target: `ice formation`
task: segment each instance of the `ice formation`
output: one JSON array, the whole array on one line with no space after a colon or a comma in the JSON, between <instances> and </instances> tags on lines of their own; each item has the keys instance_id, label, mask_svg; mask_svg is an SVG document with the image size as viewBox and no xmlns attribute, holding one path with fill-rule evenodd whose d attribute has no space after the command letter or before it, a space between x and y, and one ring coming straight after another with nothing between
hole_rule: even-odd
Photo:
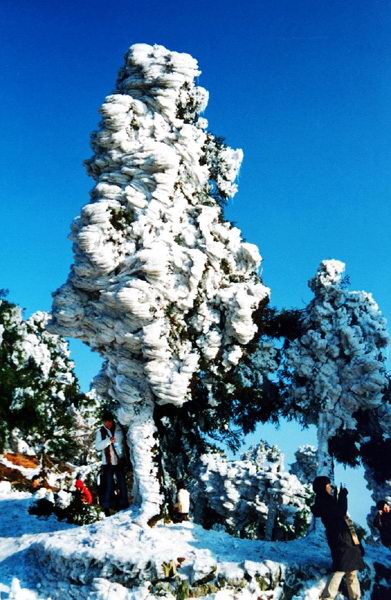
<instances>
[{"instance_id":1,"label":"ice formation","mask_svg":"<svg viewBox=\"0 0 391 600\"><path fill-rule=\"evenodd\" d=\"M106 98L101 108L102 119L99 130L91 136L94 155L87 163L87 171L96 181L90 200L73 224L71 236L75 260L66 284L54 294L52 330L81 339L106 358L98 384L100 393L119 402L118 418L128 426L132 460L135 471L136 496L143 503L143 513L151 516L157 512L160 500L156 466L151 451L156 444L153 416L154 403L181 405L190 399L189 386L193 373L206 361L226 370L237 363L245 346L257 331L251 315L268 293L256 274L261 260L256 246L242 241L240 231L224 220L220 204L216 198L230 198L236 191L235 179L242 159L242 151L230 149L205 131L206 121L197 116L206 107L208 95L204 89L195 85L194 80L199 74L197 63L190 55L171 52L159 45L136 44L130 48L118 77L115 92Z\"/></svg>"},{"instance_id":2,"label":"ice formation","mask_svg":"<svg viewBox=\"0 0 391 600\"><path fill-rule=\"evenodd\" d=\"M277 447L262 442L256 447L251 449L242 456L240 460L228 460L218 452L202 455L200 466L192 493L195 520L207 526L220 523L222 528L235 536L259 539L292 539L299 536L305 532L310 521L309 505L312 495L309 487L301 483L296 476L284 469L283 456Z\"/></svg>"},{"instance_id":3,"label":"ice formation","mask_svg":"<svg viewBox=\"0 0 391 600\"><path fill-rule=\"evenodd\" d=\"M292 410L306 423L312 423L318 425L318 473L332 475L332 463L328 448L328 441L339 429L354 430L357 424L354 414L356 410L376 408L381 405L386 384L385 356L384 349L389 342L385 320L371 294L361 291L348 291L343 283L344 263L336 260L325 260L321 264L316 275L309 283L315 295L304 314L302 323L305 334L290 344L286 351L286 366L292 375L293 383L290 392Z\"/></svg>"}]
</instances>

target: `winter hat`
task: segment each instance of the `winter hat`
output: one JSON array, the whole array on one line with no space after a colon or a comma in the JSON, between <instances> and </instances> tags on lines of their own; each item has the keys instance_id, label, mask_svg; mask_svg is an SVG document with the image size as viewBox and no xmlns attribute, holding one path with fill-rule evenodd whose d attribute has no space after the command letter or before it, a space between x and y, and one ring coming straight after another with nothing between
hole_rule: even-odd
<instances>
[{"instance_id":1,"label":"winter hat","mask_svg":"<svg viewBox=\"0 0 391 600\"><path fill-rule=\"evenodd\" d=\"M320 493L325 492L325 489L326 485L331 483L330 478L326 476L319 476L314 479L312 486L313 490L316 494Z\"/></svg>"},{"instance_id":2,"label":"winter hat","mask_svg":"<svg viewBox=\"0 0 391 600\"><path fill-rule=\"evenodd\" d=\"M383 510L385 504L387 504L387 501L384 499L377 501L376 508L379 510Z\"/></svg>"},{"instance_id":3,"label":"winter hat","mask_svg":"<svg viewBox=\"0 0 391 600\"><path fill-rule=\"evenodd\" d=\"M82 489L84 486L84 484L82 480L78 479L77 479L75 483L76 490L77 489Z\"/></svg>"}]
</instances>

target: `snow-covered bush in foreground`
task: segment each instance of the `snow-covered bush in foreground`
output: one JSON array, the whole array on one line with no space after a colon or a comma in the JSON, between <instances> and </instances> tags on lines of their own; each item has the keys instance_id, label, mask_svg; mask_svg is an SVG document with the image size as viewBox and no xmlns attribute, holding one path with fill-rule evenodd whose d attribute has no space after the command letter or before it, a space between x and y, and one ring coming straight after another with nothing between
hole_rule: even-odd
<instances>
[{"instance_id":1,"label":"snow-covered bush in foreground","mask_svg":"<svg viewBox=\"0 0 391 600\"><path fill-rule=\"evenodd\" d=\"M94 523L105 518L102 509L97 505L92 503L90 504L84 502L80 493L78 490L67 491L61 490L57 493L49 492L44 488L40 488L34 495L28 510L29 514L39 517L47 517L51 515L55 516L60 521L64 521L76 525L84 525Z\"/></svg>"},{"instance_id":2,"label":"snow-covered bush in foreground","mask_svg":"<svg viewBox=\"0 0 391 600\"><path fill-rule=\"evenodd\" d=\"M79 392L77 381L73 372L73 364L70 359L68 346L64 339L45 330L50 315L39 311L24 321L20 307L5 300L0 300L0 384L2 396L0 409L1 419L1 446L14 444L17 450L33 450L37 453L49 453L63 460L77 459L83 440L78 439L77 423L83 421L82 408L87 401Z\"/></svg>"},{"instance_id":3,"label":"snow-covered bush in foreground","mask_svg":"<svg viewBox=\"0 0 391 600\"><path fill-rule=\"evenodd\" d=\"M99 130L91 136L94 155L87 163L87 171L96 181L90 200L73 224L71 236L75 261L67 282L55 293L52 330L81 339L105 357L98 393L119 403L118 416L122 423L129 426L129 441L134 472L134 493L146 519L158 513L161 499L156 456L158 444L153 414L155 404L182 405L191 399L190 382L196 370L215 372L230 369L238 363L244 348L257 331L251 315L269 294L256 275L261 260L256 246L242 241L240 231L223 219L222 204L236 192L235 180L242 158L242 150L233 150L205 130L207 123L197 115L207 104L207 92L193 83L199 72L197 63L191 56L169 51L161 46L138 44L130 48L117 80L115 93L107 97L101 109L102 119ZM218 402L211 393L210 403Z\"/></svg>"},{"instance_id":4,"label":"snow-covered bush in foreground","mask_svg":"<svg viewBox=\"0 0 391 600\"><path fill-rule=\"evenodd\" d=\"M355 430L357 423L355 413L360 409L372 409L380 406L386 384L385 357L384 349L389 341L385 321L370 293L359 291L347 291L342 278L345 265L338 260L325 260L321 264L316 275L308 284L314 293L314 298L303 313L301 324L304 334L289 344L285 352L287 373L291 380L289 404L286 410L306 424L315 424L318 428L318 473L332 475L332 461L329 450L328 441L340 430Z\"/></svg>"},{"instance_id":5,"label":"snow-covered bush in foreground","mask_svg":"<svg viewBox=\"0 0 391 600\"><path fill-rule=\"evenodd\" d=\"M229 533L239 537L258 539L289 540L304 534L311 519L309 505L312 495L310 487L300 483L297 477L284 470L283 456L277 447L262 443L245 453L240 460L227 460L220 452L208 453L201 457L201 463L193 487L192 494L195 520L208 527L218 524Z\"/></svg>"}]
</instances>

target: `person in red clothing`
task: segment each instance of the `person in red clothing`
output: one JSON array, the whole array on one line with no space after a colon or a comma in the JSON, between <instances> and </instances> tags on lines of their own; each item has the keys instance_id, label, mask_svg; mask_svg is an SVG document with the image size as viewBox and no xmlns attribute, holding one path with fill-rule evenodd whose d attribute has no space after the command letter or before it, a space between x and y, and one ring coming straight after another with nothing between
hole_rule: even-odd
<instances>
[{"instance_id":1,"label":"person in red clothing","mask_svg":"<svg viewBox=\"0 0 391 600\"><path fill-rule=\"evenodd\" d=\"M92 504L93 499L90 491L88 488L80 478L77 478L75 484L75 488L80 492L81 496L82 502L86 504Z\"/></svg>"}]
</instances>

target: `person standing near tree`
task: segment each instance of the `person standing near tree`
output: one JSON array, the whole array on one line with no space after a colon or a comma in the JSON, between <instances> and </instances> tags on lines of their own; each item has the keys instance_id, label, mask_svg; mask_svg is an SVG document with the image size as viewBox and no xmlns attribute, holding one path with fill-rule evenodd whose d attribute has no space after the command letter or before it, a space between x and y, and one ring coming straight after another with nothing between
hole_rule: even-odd
<instances>
[{"instance_id":1,"label":"person standing near tree","mask_svg":"<svg viewBox=\"0 0 391 600\"><path fill-rule=\"evenodd\" d=\"M334 492L330 479L325 476L317 476L313 482L313 489L316 495L315 502L311 509L315 517L320 517L325 528L327 540L329 545L333 562L333 571L327 582L326 586L322 593L321 598L325 600L333 600L336 596L343 576L345 576L350 600L359 600L361 596L360 586L356 571L364 568L362 557L363 550L352 523L347 514L347 498L348 492L346 488L341 487L338 494Z\"/></svg>"},{"instance_id":2,"label":"person standing near tree","mask_svg":"<svg viewBox=\"0 0 391 600\"><path fill-rule=\"evenodd\" d=\"M381 541L384 546L391 548L391 510L390 506L385 499L378 501L376 506L377 510L377 513L374 520L374 526L379 530L380 536Z\"/></svg>"},{"instance_id":3,"label":"person standing near tree","mask_svg":"<svg viewBox=\"0 0 391 600\"><path fill-rule=\"evenodd\" d=\"M101 505L106 516L110 516L110 508L112 508L112 497L116 488L115 483L117 484L119 493L119 505L120 509L128 508L129 504L126 482L125 464L126 460L125 443L123 431L120 425L115 422L113 413L105 411L102 416L103 425L96 431L95 444L96 451L101 452L101 459L102 463L101 472Z\"/></svg>"}]
</instances>

